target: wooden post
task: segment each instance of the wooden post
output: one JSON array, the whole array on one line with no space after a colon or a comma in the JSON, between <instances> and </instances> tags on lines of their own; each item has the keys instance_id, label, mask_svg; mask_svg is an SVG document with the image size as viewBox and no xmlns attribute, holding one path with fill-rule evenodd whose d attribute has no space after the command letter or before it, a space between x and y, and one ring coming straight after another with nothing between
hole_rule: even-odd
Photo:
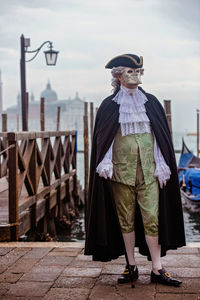
<instances>
[{"instance_id":1,"label":"wooden post","mask_svg":"<svg viewBox=\"0 0 200 300\"><path fill-rule=\"evenodd\" d=\"M32 153L29 164L29 174L33 188L34 192L34 195L38 194L37 193L37 159L36 142L36 138L30 142L34 142ZM31 207L31 211L30 209L31 215L31 225L34 230L37 226L37 212L36 214L37 203L35 202Z\"/></svg>"},{"instance_id":2,"label":"wooden post","mask_svg":"<svg viewBox=\"0 0 200 300\"><path fill-rule=\"evenodd\" d=\"M91 146L92 144L93 134L94 120L94 106L92 102L90 104L90 128L91 142Z\"/></svg>"},{"instance_id":3,"label":"wooden post","mask_svg":"<svg viewBox=\"0 0 200 300\"><path fill-rule=\"evenodd\" d=\"M88 184L89 166L89 147L88 130L88 104L86 101L84 104L84 161L85 179L84 177L85 185L84 183L85 187L84 193L85 199L85 207L87 202L88 196Z\"/></svg>"},{"instance_id":4,"label":"wooden post","mask_svg":"<svg viewBox=\"0 0 200 300\"><path fill-rule=\"evenodd\" d=\"M59 179L61 179L61 168L62 170L61 163L61 158L62 154L61 149L61 144L62 142L61 137L56 137L56 142L59 143L57 155L56 161L57 159L58 172L59 172L58 176L59 174ZM60 220L63 216L62 202L61 195L61 180L60 183L58 187L57 188L57 199L58 213L58 217Z\"/></svg>"},{"instance_id":5,"label":"wooden post","mask_svg":"<svg viewBox=\"0 0 200 300\"><path fill-rule=\"evenodd\" d=\"M2 114L2 132L7 132L7 114ZM4 137L2 143L3 141L3 148L5 149L7 146L7 139L5 138Z\"/></svg>"},{"instance_id":6,"label":"wooden post","mask_svg":"<svg viewBox=\"0 0 200 300\"><path fill-rule=\"evenodd\" d=\"M56 131L59 131L60 129L60 106L58 106L57 109L57 124Z\"/></svg>"},{"instance_id":7,"label":"wooden post","mask_svg":"<svg viewBox=\"0 0 200 300\"><path fill-rule=\"evenodd\" d=\"M200 112L198 108L197 110L197 157L199 157L199 112Z\"/></svg>"},{"instance_id":8,"label":"wooden post","mask_svg":"<svg viewBox=\"0 0 200 300\"><path fill-rule=\"evenodd\" d=\"M171 112L171 100L164 100L164 105L165 113L167 118L168 124L170 130L171 136L172 138L172 127Z\"/></svg>"},{"instance_id":9,"label":"wooden post","mask_svg":"<svg viewBox=\"0 0 200 300\"><path fill-rule=\"evenodd\" d=\"M2 132L7 132L7 114L2 114Z\"/></svg>"},{"instance_id":10,"label":"wooden post","mask_svg":"<svg viewBox=\"0 0 200 300\"><path fill-rule=\"evenodd\" d=\"M16 125L17 131L18 133L19 131L19 114L16 114L16 123L17 127Z\"/></svg>"},{"instance_id":11,"label":"wooden post","mask_svg":"<svg viewBox=\"0 0 200 300\"><path fill-rule=\"evenodd\" d=\"M45 100L46 99L42 98L40 100L40 129L41 131L45 131Z\"/></svg>"},{"instance_id":12,"label":"wooden post","mask_svg":"<svg viewBox=\"0 0 200 300\"><path fill-rule=\"evenodd\" d=\"M8 144L9 146L14 145L14 147L10 148L9 151L8 167L9 173L8 171L9 176L8 180L9 188L8 186L9 196L9 222L11 225L11 230L10 228L11 236L11 240L14 241L18 240L18 235L19 227L18 220L19 222L18 207L18 155L16 137L14 132L9 132L8 135Z\"/></svg>"}]
</instances>

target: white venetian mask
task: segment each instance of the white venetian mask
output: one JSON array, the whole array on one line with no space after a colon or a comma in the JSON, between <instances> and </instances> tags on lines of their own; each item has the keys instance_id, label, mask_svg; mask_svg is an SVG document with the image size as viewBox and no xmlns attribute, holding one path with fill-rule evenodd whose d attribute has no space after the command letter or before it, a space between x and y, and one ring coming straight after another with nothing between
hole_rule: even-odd
<instances>
[{"instance_id":1,"label":"white venetian mask","mask_svg":"<svg viewBox=\"0 0 200 300\"><path fill-rule=\"evenodd\" d=\"M121 76L123 80L126 85L135 84L140 84L142 83L141 79L141 75L143 75L143 71L144 69L139 68L135 69L133 68L125 67L123 73L122 72Z\"/></svg>"}]
</instances>

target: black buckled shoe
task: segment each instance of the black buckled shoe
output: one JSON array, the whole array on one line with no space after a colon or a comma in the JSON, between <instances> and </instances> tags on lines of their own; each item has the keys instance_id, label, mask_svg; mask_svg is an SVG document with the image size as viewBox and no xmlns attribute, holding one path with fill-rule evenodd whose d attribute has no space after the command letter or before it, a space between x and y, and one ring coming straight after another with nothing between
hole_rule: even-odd
<instances>
[{"instance_id":1,"label":"black buckled shoe","mask_svg":"<svg viewBox=\"0 0 200 300\"><path fill-rule=\"evenodd\" d=\"M128 266L126 266L123 273L122 273L118 279L118 284L122 284L131 282ZM138 279L138 270L137 266L130 266L131 268L133 279L134 281Z\"/></svg>"},{"instance_id":2,"label":"black buckled shoe","mask_svg":"<svg viewBox=\"0 0 200 300\"><path fill-rule=\"evenodd\" d=\"M151 275L151 282L154 283L159 283L164 284L170 286L175 286L177 287L181 285L182 281L172 278L170 274L163 268L157 271L161 274L159 275L155 274L152 270Z\"/></svg>"}]
</instances>

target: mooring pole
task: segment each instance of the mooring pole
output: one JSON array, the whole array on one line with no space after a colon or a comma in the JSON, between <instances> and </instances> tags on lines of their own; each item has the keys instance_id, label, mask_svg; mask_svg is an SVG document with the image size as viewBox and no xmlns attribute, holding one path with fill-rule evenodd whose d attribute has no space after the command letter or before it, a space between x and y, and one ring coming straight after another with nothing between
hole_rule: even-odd
<instances>
[{"instance_id":1,"label":"mooring pole","mask_svg":"<svg viewBox=\"0 0 200 300\"><path fill-rule=\"evenodd\" d=\"M90 104L90 128L91 142L91 146L92 144L93 134L94 120L94 106L92 101Z\"/></svg>"},{"instance_id":2,"label":"mooring pole","mask_svg":"<svg viewBox=\"0 0 200 300\"><path fill-rule=\"evenodd\" d=\"M57 125L56 130L59 131L60 129L60 106L58 106L57 109Z\"/></svg>"},{"instance_id":3,"label":"mooring pole","mask_svg":"<svg viewBox=\"0 0 200 300\"><path fill-rule=\"evenodd\" d=\"M172 127L171 112L171 100L164 100L164 108L166 116L168 122L169 130L170 128L171 138L172 136Z\"/></svg>"},{"instance_id":4,"label":"mooring pole","mask_svg":"<svg viewBox=\"0 0 200 300\"><path fill-rule=\"evenodd\" d=\"M197 111L197 157L199 157L199 114L200 110L199 109L195 110Z\"/></svg>"},{"instance_id":5,"label":"mooring pole","mask_svg":"<svg viewBox=\"0 0 200 300\"><path fill-rule=\"evenodd\" d=\"M42 97L40 100L40 129L41 131L45 131L45 99Z\"/></svg>"},{"instance_id":6,"label":"mooring pole","mask_svg":"<svg viewBox=\"0 0 200 300\"><path fill-rule=\"evenodd\" d=\"M7 114L2 114L2 132L7 132ZM7 138L4 137L3 140L3 144L4 150L7 146Z\"/></svg>"},{"instance_id":7,"label":"mooring pole","mask_svg":"<svg viewBox=\"0 0 200 300\"><path fill-rule=\"evenodd\" d=\"M88 130L88 104L86 101L84 104L84 163L85 177L84 175L85 183L84 181L85 189L84 193L85 197L85 206L86 206L88 195L88 184L89 166L89 147Z\"/></svg>"}]
</instances>

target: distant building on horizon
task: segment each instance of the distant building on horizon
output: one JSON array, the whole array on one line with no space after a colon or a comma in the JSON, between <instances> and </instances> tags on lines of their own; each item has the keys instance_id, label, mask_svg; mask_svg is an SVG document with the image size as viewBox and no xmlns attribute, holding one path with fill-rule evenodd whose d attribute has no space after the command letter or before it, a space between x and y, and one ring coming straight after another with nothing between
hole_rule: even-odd
<instances>
[{"instance_id":1,"label":"distant building on horizon","mask_svg":"<svg viewBox=\"0 0 200 300\"><path fill-rule=\"evenodd\" d=\"M56 130L57 107L60 106L61 110L60 127L61 130L83 130L84 99L80 98L77 91L74 98L69 98L65 100L59 100L57 93L52 89L49 81L48 81L45 89L40 94L40 98L45 98L45 130ZM29 97L29 108L28 127L29 131L36 131L40 130L40 100L36 100L32 91ZM21 98L19 93L17 96L17 104L7 108L6 112L8 116L8 130L13 131L17 130L17 116L21 121Z\"/></svg>"}]
</instances>

